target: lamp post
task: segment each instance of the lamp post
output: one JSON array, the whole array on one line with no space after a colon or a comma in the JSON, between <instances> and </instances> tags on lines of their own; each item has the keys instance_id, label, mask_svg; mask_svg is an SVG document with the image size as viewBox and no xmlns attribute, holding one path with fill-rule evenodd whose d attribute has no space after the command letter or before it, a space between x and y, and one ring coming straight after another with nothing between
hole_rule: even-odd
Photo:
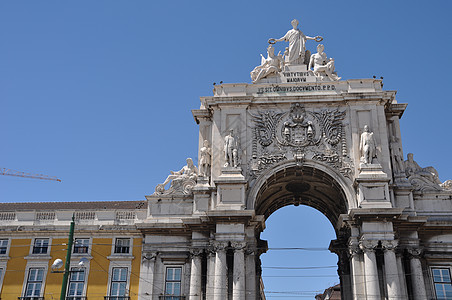
<instances>
[{"instance_id":1,"label":"lamp post","mask_svg":"<svg viewBox=\"0 0 452 300\"><path fill-rule=\"evenodd\" d=\"M75 219L73 214L72 219L70 226L68 242L67 247L68 245L65 264L64 271L55 271L63 265L61 259L56 259L52 265L52 272L57 273L63 273L63 280L61 289L60 300L65 300L66 298L67 285L68 279L70 272L70 268L71 254L73 242L74 228L75 224L74 219Z\"/></svg>"}]
</instances>

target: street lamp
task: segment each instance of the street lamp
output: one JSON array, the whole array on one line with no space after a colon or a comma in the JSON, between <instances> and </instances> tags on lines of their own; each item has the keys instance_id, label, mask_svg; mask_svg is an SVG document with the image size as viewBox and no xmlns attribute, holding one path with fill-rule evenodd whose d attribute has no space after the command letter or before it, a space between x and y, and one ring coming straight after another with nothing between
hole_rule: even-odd
<instances>
[{"instance_id":1,"label":"street lamp","mask_svg":"<svg viewBox=\"0 0 452 300\"><path fill-rule=\"evenodd\" d=\"M66 298L67 285L68 279L70 272L70 268L71 254L73 242L74 228L75 224L74 219L74 215L73 213L72 220L70 226L68 242L67 247L68 245L65 264L64 270L60 271L58 271L63 265L63 261L60 259L56 259L52 265L51 268L53 273L63 273L63 280L61 289L60 300L65 300ZM81 262L80 260L79 264L79 266ZM84 262L83 265L85 264Z\"/></svg>"}]
</instances>

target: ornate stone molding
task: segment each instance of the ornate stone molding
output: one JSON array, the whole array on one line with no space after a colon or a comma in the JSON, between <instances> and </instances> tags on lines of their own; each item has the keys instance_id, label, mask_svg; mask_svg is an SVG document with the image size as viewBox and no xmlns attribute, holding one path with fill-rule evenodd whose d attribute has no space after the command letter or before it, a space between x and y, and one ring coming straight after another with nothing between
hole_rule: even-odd
<instances>
[{"instance_id":1,"label":"ornate stone molding","mask_svg":"<svg viewBox=\"0 0 452 300\"><path fill-rule=\"evenodd\" d=\"M204 253L204 249L200 248L194 248L190 249L190 255L193 257L202 255Z\"/></svg>"}]
</instances>

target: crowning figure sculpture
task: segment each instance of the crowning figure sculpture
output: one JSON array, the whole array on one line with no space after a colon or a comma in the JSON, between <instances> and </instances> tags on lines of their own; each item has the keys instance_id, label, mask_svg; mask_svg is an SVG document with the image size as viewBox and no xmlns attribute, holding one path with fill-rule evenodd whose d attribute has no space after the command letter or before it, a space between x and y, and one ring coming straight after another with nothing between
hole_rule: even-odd
<instances>
[{"instance_id":1,"label":"crowning figure sculpture","mask_svg":"<svg viewBox=\"0 0 452 300\"><path fill-rule=\"evenodd\" d=\"M324 51L324 45L320 43L317 47L317 53L311 55L308 67L309 71L312 67L315 76L323 80L325 74L331 81L337 81L341 79L335 71L334 59L332 58L328 59L326 54Z\"/></svg>"},{"instance_id":2,"label":"crowning figure sculpture","mask_svg":"<svg viewBox=\"0 0 452 300\"><path fill-rule=\"evenodd\" d=\"M372 161L376 154L376 143L373 134L373 132L370 132L368 125L364 125L364 132L361 134L360 143L361 159L364 164L372 164Z\"/></svg>"},{"instance_id":3,"label":"crowning figure sculpture","mask_svg":"<svg viewBox=\"0 0 452 300\"><path fill-rule=\"evenodd\" d=\"M320 36L312 37L304 35L304 33L298 29L299 22L295 19L291 21L292 29L287 32L284 36L278 39L271 38L267 41L271 44L282 41L289 41L288 55L288 59L287 64L291 65L305 64L306 40L315 40L316 42L320 42L324 39Z\"/></svg>"}]
</instances>

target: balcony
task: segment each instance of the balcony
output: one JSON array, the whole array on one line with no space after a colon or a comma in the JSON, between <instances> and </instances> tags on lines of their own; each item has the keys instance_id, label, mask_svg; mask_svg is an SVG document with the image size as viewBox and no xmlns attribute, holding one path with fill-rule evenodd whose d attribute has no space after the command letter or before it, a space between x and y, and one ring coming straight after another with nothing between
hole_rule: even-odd
<instances>
[{"instance_id":1,"label":"balcony","mask_svg":"<svg viewBox=\"0 0 452 300\"><path fill-rule=\"evenodd\" d=\"M44 297L32 296L26 296L22 297L18 297L18 300L44 300Z\"/></svg>"},{"instance_id":2,"label":"balcony","mask_svg":"<svg viewBox=\"0 0 452 300\"><path fill-rule=\"evenodd\" d=\"M68 296L64 298L67 300L85 300L88 298L85 296Z\"/></svg>"},{"instance_id":3,"label":"balcony","mask_svg":"<svg viewBox=\"0 0 452 300\"><path fill-rule=\"evenodd\" d=\"M130 300L130 296L104 296L104 300Z\"/></svg>"},{"instance_id":4,"label":"balcony","mask_svg":"<svg viewBox=\"0 0 452 300\"><path fill-rule=\"evenodd\" d=\"M182 296L166 295L160 295L159 298L159 300L185 300L186 298L186 296Z\"/></svg>"}]
</instances>

